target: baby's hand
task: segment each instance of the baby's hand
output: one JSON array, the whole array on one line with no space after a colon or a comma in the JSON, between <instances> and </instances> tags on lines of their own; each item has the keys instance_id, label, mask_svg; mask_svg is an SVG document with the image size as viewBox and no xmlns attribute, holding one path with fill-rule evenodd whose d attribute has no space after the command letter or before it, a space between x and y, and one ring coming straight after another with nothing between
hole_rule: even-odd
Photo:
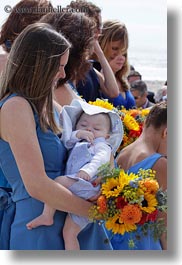
<instances>
[{"instance_id":1,"label":"baby's hand","mask_svg":"<svg viewBox=\"0 0 182 265\"><path fill-rule=\"evenodd\" d=\"M93 143L94 138L94 134L92 132L84 130L78 130L77 134L76 135L77 138L80 139L84 139L89 142L92 143Z\"/></svg>"},{"instance_id":2,"label":"baby's hand","mask_svg":"<svg viewBox=\"0 0 182 265\"><path fill-rule=\"evenodd\" d=\"M90 180L90 176L84 171L80 170L77 174L76 176L79 178L83 179L87 181L88 181Z\"/></svg>"}]
</instances>

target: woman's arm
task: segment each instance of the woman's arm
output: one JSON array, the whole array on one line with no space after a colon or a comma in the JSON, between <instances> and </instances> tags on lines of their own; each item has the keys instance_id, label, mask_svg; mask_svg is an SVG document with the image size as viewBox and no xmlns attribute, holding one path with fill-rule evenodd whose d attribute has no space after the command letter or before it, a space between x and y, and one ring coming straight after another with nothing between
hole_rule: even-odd
<instances>
[{"instance_id":1,"label":"woman's arm","mask_svg":"<svg viewBox=\"0 0 182 265\"><path fill-rule=\"evenodd\" d=\"M1 110L1 137L9 143L25 186L29 194L33 197L47 204L56 209L67 212L71 212L78 215L88 216L88 211L91 205L92 204L72 194L71 192L61 185L50 179L46 174L44 164L36 132L36 128L34 118L31 107L25 99L18 97L9 100L4 104Z\"/></svg>"},{"instance_id":2,"label":"woman's arm","mask_svg":"<svg viewBox=\"0 0 182 265\"><path fill-rule=\"evenodd\" d=\"M98 77L100 82L100 87L103 93L107 96L113 98L118 96L119 94L119 88L114 74L99 44L97 40L96 40L94 44L94 50L97 56L102 68L103 74L102 74L98 71L95 69L94 69L97 74Z\"/></svg>"}]
</instances>

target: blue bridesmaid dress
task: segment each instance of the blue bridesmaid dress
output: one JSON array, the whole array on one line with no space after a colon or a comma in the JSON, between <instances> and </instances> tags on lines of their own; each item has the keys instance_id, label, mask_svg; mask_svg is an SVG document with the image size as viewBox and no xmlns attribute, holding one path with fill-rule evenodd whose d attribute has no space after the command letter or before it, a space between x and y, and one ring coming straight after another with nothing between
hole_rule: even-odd
<instances>
[{"instance_id":1,"label":"blue bridesmaid dress","mask_svg":"<svg viewBox=\"0 0 182 265\"><path fill-rule=\"evenodd\" d=\"M3 246L1 246L2 249L21 250L64 250L64 244L62 234L62 229L64 224L66 213L57 210L54 217L54 224L51 226L41 226L31 230L26 229L27 223L42 213L44 203L33 198L29 195L24 185L8 142L0 139L0 166L2 169L7 180L12 188L12 205L14 205L16 209L13 218L12 215L9 228L5 223L3 229L5 232L6 238L0 238ZM66 150L58 136L56 135L50 130L43 132L40 127L38 116L34 112L34 119L35 117L37 135L45 165L46 172L49 178L54 179L59 176L64 174L64 168L66 156ZM81 250L108 250L112 249L110 243L105 243L107 235L104 227L94 223L90 223L79 235L79 238ZM5 99L0 101L0 109L5 101L17 95L13 94Z\"/></svg>"},{"instance_id":2,"label":"blue bridesmaid dress","mask_svg":"<svg viewBox=\"0 0 182 265\"><path fill-rule=\"evenodd\" d=\"M103 94L101 95L105 98L108 99L109 102L113 104L114 107L118 107L121 108L123 106L127 110L135 108L136 106L135 100L131 92L130 91L131 90L126 91L125 94L126 98L124 98L121 94L121 92L117 97L113 98L108 97Z\"/></svg>"},{"instance_id":3,"label":"blue bridesmaid dress","mask_svg":"<svg viewBox=\"0 0 182 265\"><path fill-rule=\"evenodd\" d=\"M162 250L161 243L160 245L160 240L154 241L153 237L149 231L147 235L146 236L142 235L141 230L141 226L138 226L138 229L134 232L130 233L126 233L123 235L117 234L113 234L109 231L108 230L108 234L111 239L111 243L113 247L114 250L131 250L131 249L128 244L130 239L134 239L135 244L135 248L133 250ZM153 166L156 162L162 155L157 153L155 153L150 156L139 162L131 167L128 171L128 173L137 173L140 168L145 169L152 169Z\"/></svg>"}]
</instances>

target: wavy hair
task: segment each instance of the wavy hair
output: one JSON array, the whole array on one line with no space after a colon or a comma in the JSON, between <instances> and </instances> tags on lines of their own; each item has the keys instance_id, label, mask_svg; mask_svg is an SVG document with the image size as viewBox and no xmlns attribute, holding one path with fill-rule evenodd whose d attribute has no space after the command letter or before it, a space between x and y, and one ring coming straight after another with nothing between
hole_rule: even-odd
<instances>
[{"instance_id":1,"label":"wavy hair","mask_svg":"<svg viewBox=\"0 0 182 265\"><path fill-rule=\"evenodd\" d=\"M44 131L50 128L55 132L60 131L54 120L53 109L53 94L52 89L53 81L59 69L60 61L61 56L70 48L69 42L60 34L53 29L50 25L43 23L35 23L26 27L15 40L10 52L7 63L2 75L0 83L0 100L8 94L16 93L28 100L39 117L41 127Z\"/></svg>"},{"instance_id":2,"label":"wavy hair","mask_svg":"<svg viewBox=\"0 0 182 265\"><path fill-rule=\"evenodd\" d=\"M88 60L89 53L94 37L94 24L92 20L91 20L82 13L62 12L64 13L50 13L44 16L40 21L47 23L53 26L56 30L56 31L60 32L69 40L72 45L67 65L65 66L66 77L58 82L58 86L64 84L67 80L74 81L78 81L84 79L86 74L90 68L90 64Z\"/></svg>"},{"instance_id":3,"label":"wavy hair","mask_svg":"<svg viewBox=\"0 0 182 265\"><path fill-rule=\"evenodd\" d=\"M47 0L22 0L16 4L13 8L9 16L6 21L2 26L1 28L0 39L0 43L5 51L9 53L12 45L14 41L16 38L25 27L29 25L38 21L44 14L51 11L48 11L52 8L52 4Z\"/></svg>"},{"instance_id":4,"label":"wavy hair","mask_svg":"<svg viewBox=\"0 0 182 265\"><path fill-rule=\"evenodd\" d=\"M100 23L99 15L101 14L101 9L93 3L89 1L81 0L77 0L75 1L71 1L69 5L66 7L71 8L72 8L76 10L80 10L80 11L85 13L85 15L89 17L95 21L96 25L96 26L99 30L101 26Z\"/></svg>"},{"instance_id":5,"label":"wavy hair","mask_svg":"<svg viewBox=\"0 0 182 265\"><path fill-rule=\"evenodd\" d=\"M103 23L102 34L100 35L98 40L101 47L107 59L108 59L108 55L107 50L108 52L108 47L113 43L111 42L120 41L121 43L121 49L120 47L121 53L125 55L125 62L121 70L118 71L115 75L117 79L121 84L124 90L126 91L129 89L129 85L127 79L129 68L128 56L127 52L129 44L128 33L127 29L124 23L119 22L121 21L115 20L108 20Z\"/></svg>"}]
</instances>

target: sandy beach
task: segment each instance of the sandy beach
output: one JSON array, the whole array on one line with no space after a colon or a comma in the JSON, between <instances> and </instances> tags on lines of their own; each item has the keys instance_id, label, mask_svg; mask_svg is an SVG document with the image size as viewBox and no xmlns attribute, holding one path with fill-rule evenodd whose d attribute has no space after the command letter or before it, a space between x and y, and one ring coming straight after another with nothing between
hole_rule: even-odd
<instances>
[{"instance_id":1,"label":"sandy beach","mask_svg":"<svg viewBox=\"0 0 182 265\"><path fill-rule=\"evenodd\" d=\"M162 81L154 80L143 80L145 81L147 85L148 91L152 91L152 92L156 93L158 89L160 89L164 84L166 80Z\"/></svg>"},{"instance_id":2,"label":"sandy beach","mask_svg":"<svg viewBox=\"0 0 182 265\"><path fill-rule=\"evenodd\" d=\"M142 80L146 82L148 90L154 92L155 94L157 90L162 87L162 86L165 82L167 80L162 81L154 80ZM0 47L0 65L1 63L1 55L3 52L1 45Z\"/></svg>"}]
</instances>

